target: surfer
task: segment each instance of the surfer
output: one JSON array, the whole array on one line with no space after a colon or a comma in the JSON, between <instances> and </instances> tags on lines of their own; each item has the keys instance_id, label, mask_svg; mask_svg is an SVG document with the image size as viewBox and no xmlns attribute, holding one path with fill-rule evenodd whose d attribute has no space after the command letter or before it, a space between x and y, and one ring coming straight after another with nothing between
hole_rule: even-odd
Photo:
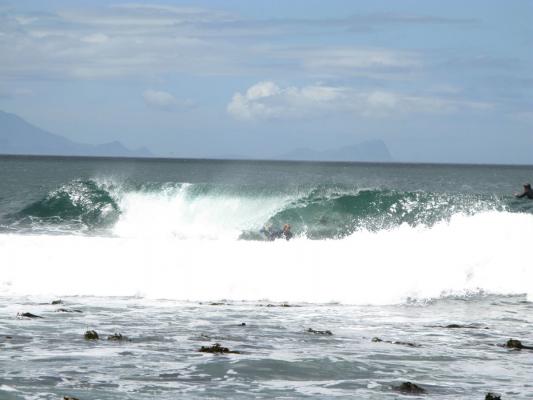
<instances>
[{"instance_id":1,"label":"surfer","mask_svg":"<svg viewBox=\"0 0 533 400\"><path fill-rule=\"evenodd\" d=\"M291 232L291 228L290 224L285 224L283 228L282 234L284 238L288 241L289 240L293 237L293 233Z\"/></svg>"},{"instance_id":2,"label":"surfer","mask_svg":"<svg viewBox=\"0 0 533 400\"><path fill-rule=\"evenodd\" d=\"M521 198L526 197L533 200L533 190L531 186L532 185L528 183L523 185L523 192L515 195L517 198Z\"/></svg>"},{"instance_id":3,"label":"surfer","mask_svg":"<svg viewBox=\"0 0 533 400\"><path fill-rule=\"evenodd\" d=\"M259 231L267 237L267 239L272 241L276 239L283 238L287 240L289 240L293 237L293 233L291 232L291 228L290 224L285 224L282 229L273 229L271 224L267 224Z\"/></svg>"}]
</instances>

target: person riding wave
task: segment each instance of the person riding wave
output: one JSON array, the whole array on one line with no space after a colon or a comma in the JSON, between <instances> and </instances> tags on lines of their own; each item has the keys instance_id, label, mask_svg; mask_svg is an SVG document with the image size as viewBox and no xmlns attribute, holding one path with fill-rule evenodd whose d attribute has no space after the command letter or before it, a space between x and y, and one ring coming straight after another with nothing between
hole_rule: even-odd
<instances>
[{"instance_id":1,"label":"person riding wave","mask_svg":"<svg viewBox=\"0 0 533 400\"><path fill-rule=\"evenodd\" d=\"M291 228L290 224L285 224L282 229L273 229L271 224L267 224L259 231L267 237L267 239L272 241L276 239L283 238L287 240L289 240L293 237L293 233L291 232Z\"/></svg>"},{"instance_id":2,"label":"person riding wave","mask_svg":"<svg viewBox=\"0 0 533 400\"><path fill-rule=\"evenodd\" d=\"M285 224L283 228L282 234L284 238L288 241L289 240L293 237L293 233L291 232L291 228L290 224Z\"/></svg>"}]
</instances>

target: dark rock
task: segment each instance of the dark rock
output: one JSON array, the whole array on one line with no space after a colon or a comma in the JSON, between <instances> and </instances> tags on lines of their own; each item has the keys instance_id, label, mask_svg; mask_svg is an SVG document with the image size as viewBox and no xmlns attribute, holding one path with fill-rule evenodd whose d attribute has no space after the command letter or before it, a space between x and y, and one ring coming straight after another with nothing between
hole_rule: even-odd
<instances>
[{"instance_id":1,"label":"dark rock","mask_svg":"<svg viewBox=\"0 0 533 400\"><path fill-rule=\"evenodd\" d=\"M216 354L240 354L240 352L236 351L232 351L227 348L222 346L218 343L216 343L212 346L203 346L197 351L202 352Z\"/></svg>"},{"instance_id":2,"label":"dark rock","mask_svg":"<svg viewBox=\"0 0 533 400\"><path fill-rule=\"evenodd\" d=\"M520 340L513 339L509 339L504 346L508 348L519 349L519 350L524 349L528 349L533 350L533 347L529 346L524 346L521 342Z\"/></svg>"},{"instance_id":3,"label":"dark rock","mask_svg":"<svg viewBox=\"0 0 533 400\"><path fill-rule=\"evenodd\" d=\"M120 333L115 333L107 338L108 340L113 341L119 341L130 340L125 336L124 336Z\"/></svg>"},{"instance_id":4,"label":"dark rock","mask_svg":"<svg viewBox=\"0 0 533 400\"><path fill-rule=\"evenodd\" d=\"M208 305L214 306L217 306L226 305L226 303L220 302L213 302Z\"/></svg>"},{"instance_id":5,"label":"dark rock","mask_svg":"<svg viewBox=\"0 0 533 400\"><path fill-rule=\"evenodd\" d=\"M421 394L426 393L426 390L419 386L413 383L409 382L403 382L401 385L395 388L398 391L408 394Z\"/></svg>"},{"instance_id":6,"label":"dark rock","mask_svg":"<svg viewBox=\"0 0 533 400\"><path fill-rule=\"evenodd\" d=\"M501 400L501 396L497 394L490 392L486 394L485 399L486 400Z\"/></svg>"},{"instance_id":7,"label":"dark rock","mask_svg":"<svg viewBox=\"0 0 533 400\"><path fill-rule=\"evenodd\" d=\"M58 305L63 304L62 300L60 299L56 300L54 300L50 303L53 305Z\"/></svg>"},{"instance_id":8,"label":"dark rock","mask_svg":"<svg viewBox=\"0 0 533 400\"><path fill-rule=\"evenodd\" d=\"M23 313L19 313L17 314L17 318L43 318L43 317L27 312Z\"/></svg>"},{"instance_id":9,"label":"dark rock","mask_svg":"<svg viewBox=\"0 0 533 400\"><path fill-rule=\"evenodd\" d=\"M315 330L311 328L308 328L307 332L310 333L322 335L333 335L333 333L329 330Z\"/></svg>"},{"instance_id":10,"label":"dark rock","mask_svg":"<svg viewBox=\"0 0 533 400\"><path fill-rule=\"evenodd\" d=\"M265 305L261 304L258 306L262 307L266 307L270 308L275 307L300 307L296 305L291 305L287 303L277 304L272 304L270 303Z\"/></svg>"},{"instance_id":11,"label":"dark rock","mask_svg":"<svg viewBox=\"0 0 533 400\"><path fill-rule=\"evenodd\" d=\"M11 339L14 337L10 336L5 336L5 339Z\"/></svg>"},{"instance_id":12,"label":"dark rock","mask_svg":"<svg viewBox=\"0 0 533 400\"><path fill-rule=\"evenodd\" d=\"M470 324L470 325L450 324L449 325L441 326L439 325L435 326L431 326L433 327L449 329L489 329L489 327L482 327Z\"/></svg>"},{"instance_id":13,"label":"dark rock","mask_svg":"<svg viewBox=\"0 0 533 400\"><path fill-rule=\"evenodd\" d=\"M93 330L89 330L85 332L84 337L87 340L98 340L99 338L99 336L97 332Z\"/></svg>"},{"instance_id":14,"label":"dark rock","mask_svg":"<svg viewBox=\"0 0 533 400\"><path fill-rule=\"evenodd\" d=\"M473 325L463 325L455 324L451 324L446 326L445 327L445 328L452 329L490 329L487 327L481 328L481 327Z\"/></svg>"},{"instance_id":15,"label":"dark rock","mask_svg":"<svg viewBox=\"0 0 533 400\"><path fill-rule=\"evenodd\" d=\"M244 322L239 325L241 326L246 326L246 322L245 324Z\"/></svg>"},{"instance_id":16,"label":"dark rock","mask_svg":"<svg viewBox=\"0 0 533 400\"><path fill-rule=\"evenodd\" d=\"M392 341L389 343L393 344L402 345L412 347L421 347L421 345L414 343L410 342L396 341Z\"/></svg>"},{"instance_id":17,"label":"dark rock","mask_svg":"<svg viewBox=\"0 0 533 400\"><path fill-rule=\"evenodd\" d=\"M161 373L163 374L159 374L159 377L166 380L167 379L174 381L175 379L180 377L180 373Z\"/></svg>"},{"instance_id":18,"label":"dark rock","mask_svg":"<svg viewBox=\"0 0 533 400\"><path fill-rule=\"evenodd\" d=\"M78 400L80 399L73 397L69 396L65 396L64 395L63 400Z\"/></svg>"},{"instance_id":19,"label":"dark rock","mask_svg":"<svg viewBox=\"0 0 533 400\"><path fill-rule=\"evenodd\" d=\"M382 340L382 339L378 337L374 337L373 339L372 337L372 342L376 342L376 343L380 342L392 344L401 345L412 347L421 347L421 345L414 343L411 342L395 341Z\"/></svg>"},{"instance_id":20,"label":"dark rock","mask_svg":"<svg viewBox=\"0 0 533 400\"><path fill-rule=\"evenodd\" d=\"M60 308L56 310L56 312L71 313L82 313L82 311L80 310L74 309L70 309Z\"/></svg>"}]
</instances>

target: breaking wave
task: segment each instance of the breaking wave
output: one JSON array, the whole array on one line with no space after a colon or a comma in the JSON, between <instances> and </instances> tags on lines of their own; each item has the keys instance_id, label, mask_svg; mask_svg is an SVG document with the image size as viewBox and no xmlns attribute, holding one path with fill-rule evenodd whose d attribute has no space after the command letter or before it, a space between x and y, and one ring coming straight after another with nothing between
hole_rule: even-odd
<instances>
[{"instance_id":1,"label":"breaking wave","mask_svg":"<svg viewBox=\"0 0 533 400\"><path fill-rule=\"evenodd\" d=\"M230 239L259 240L264 239L259 232L264 225L280 226L286 223L291 224L296 235L307 239L340 239L362 230L373 231L386 230L406 224L412 227L433 225L459 214L468 215L489 211L523 211L513 207L512 200L489 195L416 192L402 192L391 190L333 186L303 187L287 192L266 192L260 188L247 186L222 186L203 184L171 183L136 185L127 182L117 183L104 180L75 180L62 186L13 214L4 217L2 224L5 230L19 232L97 234L122 237L169 237L181 239Z\"/></svg>"},{"instance_id":2,"label":"breaking wave","mask_svg":"<svg viewBox=\"0 0 533 400\"><path fill-rule=\"evenodd\" d=\"M487 195L414 192L323 185L275 192L252 186L173 183L136 184L103 180L76 180L67 183L14 213L3 217L0 238L0 265L4 266L0 280L0 295L54 295L140 296L184 300L261 300L320 303L333 301L349 304L388 304L453 295L466 296L483 293L507 294L526 294L533 300L533 271L527 261L533 227L533 214L513 199ZM266 224L278 225L290 223L296 236L294 240L265 241L258 231Z\"/></svg>"}]
</instances>

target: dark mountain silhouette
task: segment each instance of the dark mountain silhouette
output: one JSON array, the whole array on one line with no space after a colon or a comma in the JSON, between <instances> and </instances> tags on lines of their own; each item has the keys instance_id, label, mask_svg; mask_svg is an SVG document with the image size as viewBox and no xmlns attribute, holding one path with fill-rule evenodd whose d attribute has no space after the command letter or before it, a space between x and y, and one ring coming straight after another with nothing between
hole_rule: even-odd
<instances>
[{"instance_id":1,"label":"dark mountain silhouette","mask_svg":"<svg viewBox=\"0 0 533 400\"><path fill-rule=\"evenodd\" d=\"M78 143L70 140L62 136L47 132L27 122L23 119L16 115L0 111L0 154L49 155L78 156L100 156L147 157L152 155L148 149L143 147L136 150L130 150L117 141L96 145Z\"/></svg>"}]
</instances>

